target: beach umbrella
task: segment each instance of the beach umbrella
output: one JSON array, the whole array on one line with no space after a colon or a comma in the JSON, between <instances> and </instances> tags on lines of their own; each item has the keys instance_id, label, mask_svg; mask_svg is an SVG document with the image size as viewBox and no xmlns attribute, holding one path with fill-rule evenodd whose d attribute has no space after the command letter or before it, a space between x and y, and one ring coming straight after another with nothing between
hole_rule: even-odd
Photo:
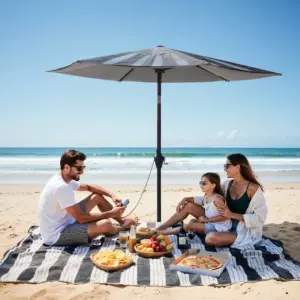
<instances>
[{"instance_id":1,"label":"beach umbrella","mask_svg":"<svg viewBox=\"0 0 300 300\"><path fill-rule=\"evenodd\" d=\"M153 48L82 60L79 60L65 67L49 71L64 74L92 78L117 81L148 82L153 82L157 83L157 146L155 160L157 171L157 221L161 221L161 171L164 160L161 150L161 83L198 82L233 81L255 79L279 75L281 74L243 65L222 60L190 53L183 51L167 48L163 46L158 46Z\"/></svg>"}]
</instances>

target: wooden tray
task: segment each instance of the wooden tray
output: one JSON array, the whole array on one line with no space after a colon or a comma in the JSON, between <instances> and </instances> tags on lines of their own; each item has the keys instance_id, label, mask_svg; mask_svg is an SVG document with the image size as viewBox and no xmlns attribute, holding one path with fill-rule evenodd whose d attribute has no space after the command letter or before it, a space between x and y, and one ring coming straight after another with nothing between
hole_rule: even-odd
<instances>
[{"instance_id":1,"label":"wooden tray","mask_svg":"<svg viewBox=\"0 0 300 300\"><path fill-rule=\"evenodd\" d=\"M100 269L108 272L117 271L126 268L132 264L134 263L134 262L130 256L129 259L127 263L120 266L108 266L102 265L93 257L98 253L93 253L95 254L90 255L90 258L95 266L96 266Z\"/></svg>"},{"instance_id":2,"label":"wooden tray","mask_svg":"<svg viewBox=\"0 0 300 300\"><path fill-rule=\"evenodd\" d=\"M137 247L142 244L137 244L134 248L135 252L140 256L146 258L150 258L161 257L163 256L172 254L173 250L173 249L169 251L163 252L143 252L137 248Z\"/></svg>"}]
</instances>

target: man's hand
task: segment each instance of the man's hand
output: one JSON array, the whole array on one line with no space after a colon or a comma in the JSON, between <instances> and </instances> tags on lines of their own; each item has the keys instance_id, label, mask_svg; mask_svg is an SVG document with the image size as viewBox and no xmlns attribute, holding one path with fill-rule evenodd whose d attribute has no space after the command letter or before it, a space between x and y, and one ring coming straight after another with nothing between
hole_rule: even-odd
<instances>
[{"instance_id":1,"label":"man's hand","mask_svg":"<svg viewBox=\"0 0 300 300\"><path fill-rule=\"evenodd\" d=\"M112 208L110 211L111 216L109 217L114 218L120 218L124 212L126 208L127 207L121 207L115 206L117 207Z\"/></svg>"},{"instance_id":2,"label":"man's hand","mask_svg":"<svg viewBox=\"0 0 300 300\"><path fill-rule=\"evenodd\" d=\"M111 198L116 205L117 207L121 207L122 205L122 200L120 198L113 194L111 197Z\"/></svg>"}]
</instances>

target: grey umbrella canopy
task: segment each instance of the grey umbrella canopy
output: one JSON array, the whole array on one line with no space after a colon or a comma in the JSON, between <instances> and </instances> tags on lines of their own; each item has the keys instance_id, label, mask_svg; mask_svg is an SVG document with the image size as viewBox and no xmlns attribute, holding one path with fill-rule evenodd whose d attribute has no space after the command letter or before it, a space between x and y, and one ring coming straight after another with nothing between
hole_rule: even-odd
<instances>
[{"instance_id":1,"label":"grey umbrella canopy","mask_svg":"<svg viewBox=\"0 0 300 300\"><path fill-rule=\"evenodd\" d=\"M192 82L236 81L262 78L273 76L280 76L281 74L247 66L213 58L167 48L163 46L157 46L157 47L136 51L77 61L68 66L50 71L58 73L84 77L118 81L147 82L157 82L157 147L155 159L157 170L157 221L161 221L161 169L165 158L161 155L161 83Z\"/></svg>"},{"instance_id":2,"label":"grey umbrella canopy","mask_svg":"<svg viewBox=\"0 0 300 300\"><path fill-rule=\"evenodd\" d=\"M59 73L85 77L109 80L120 81L153 82L157 82L157 74L153 70L165 70L164 74L162 78L162 82L198 82L227 81L246 80L267 77L281 74L263 70L243 65L225 61L208 57L171 49L162 46L158 46L153 48L130 52L77 61L68 66L51 71Z\"/></svg>"}]
</instances>

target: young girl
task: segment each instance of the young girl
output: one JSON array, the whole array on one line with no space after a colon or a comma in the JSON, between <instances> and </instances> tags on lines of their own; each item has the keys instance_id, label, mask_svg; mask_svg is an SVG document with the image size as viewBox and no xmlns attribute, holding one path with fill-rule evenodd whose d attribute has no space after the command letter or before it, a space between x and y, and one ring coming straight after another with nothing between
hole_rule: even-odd
<instances>
[{"instance_id":1,"label":"young girl","mask_svg":"<svg viewBox=\"0 0 300 300\"><path fill-rule=\"evenodd\" d=\"M213 173L205 173L202 177L199 183L204 196L192 197L187 197L181 200L178 205L175 214L166 222L156 229L158 231L167 234L177 234L180 228L176 228L171 230L165 230L169 227L186 218L190 214L197 218L192 220L186 225L183 227L185 231L193 230L200 233L219 232L228 232L231 228L231 220L219 214L218 209L225 207L225 201L221 187L219 174Z\"/></svg>"}]
</instances>

